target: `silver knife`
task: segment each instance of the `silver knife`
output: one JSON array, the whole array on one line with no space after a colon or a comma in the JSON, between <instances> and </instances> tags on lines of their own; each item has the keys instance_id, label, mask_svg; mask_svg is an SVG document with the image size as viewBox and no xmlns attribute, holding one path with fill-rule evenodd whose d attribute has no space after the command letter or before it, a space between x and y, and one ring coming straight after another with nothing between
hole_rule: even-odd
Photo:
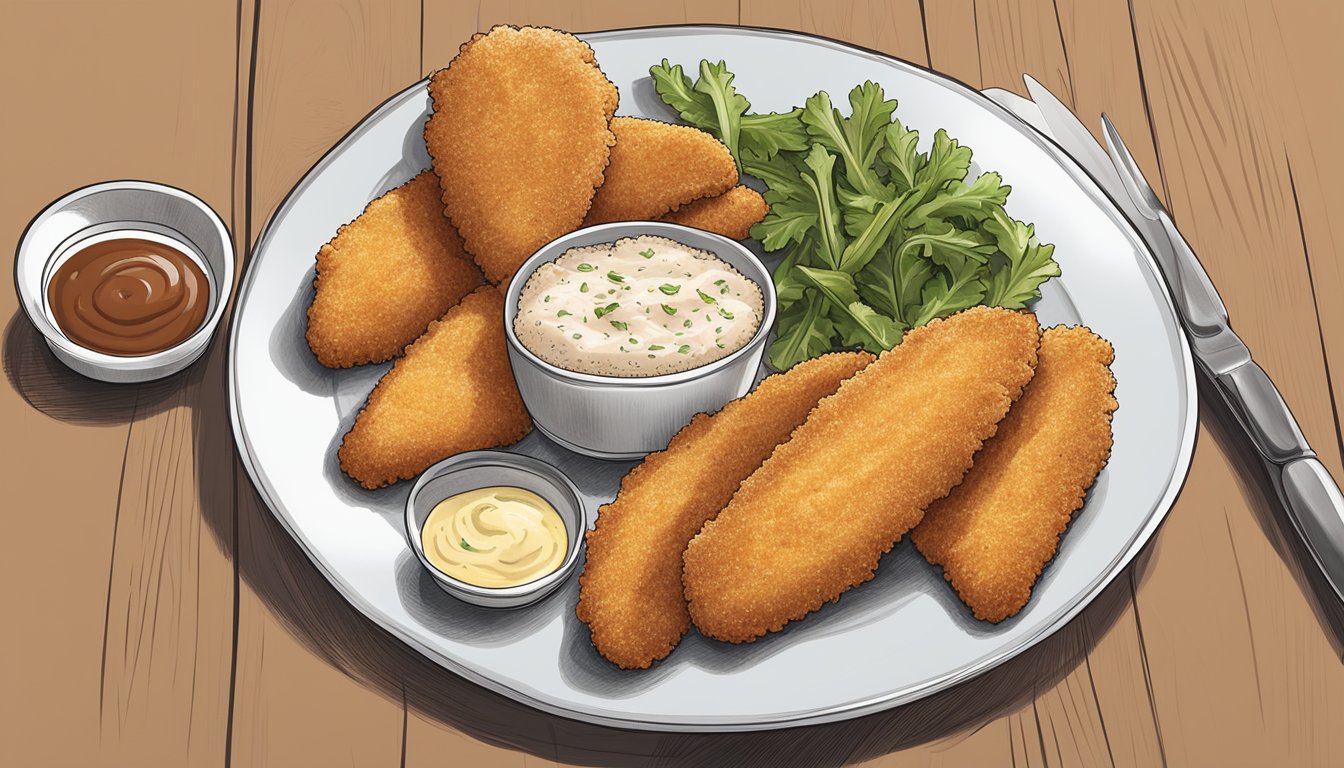
<instances>
[{"instance_id":1,"label":"silver knife","mask_svg":"<svg viewBox=\"0 0 1344 768\"><path fill-rule=\"evenodd\" d=\"M1027 76L1026 85L1057 143L1082 166L1119 206L1152 249L1171 292L1200 369L1209 377L1261 455L1289 516L1336 595L1344 602L1344 496L1308 445L1288 407L1266 373L1252 359L1249 350L1230 327L1226 308L1198 259L1143 176L1109 119L1103 115L1103 126L1113 163L1078 118L1044 86Z\"/></svg>"},{"instance_id":2,"label":"silver knife","mask_svg":"<svg viewBox=\"0 0 1344 768\"><path fill-rule=\"evenodd\" d=\"M1101 115L1108 148L1132 202L1143 216L1161 225L1174 258L1175 272L1167 276L1197 360L1260 452L1292 521L1339 598L1344 601L1344 496L1307 443L1289 409L1267 374L1252 360L1249 349L1230 327L1225 306L1187 240L1183 237L1140 170L1108 116Z\"/></svg>"}]
</instances>

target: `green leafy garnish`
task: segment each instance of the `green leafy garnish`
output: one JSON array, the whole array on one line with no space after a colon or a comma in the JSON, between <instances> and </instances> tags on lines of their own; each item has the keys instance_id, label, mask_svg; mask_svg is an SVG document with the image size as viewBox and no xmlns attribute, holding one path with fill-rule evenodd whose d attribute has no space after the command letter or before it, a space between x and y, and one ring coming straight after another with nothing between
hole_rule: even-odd
<instances>
[{"instance_id":1,"label":"green leafy garnish","mask_svg":"<svg viewBox=\"0 0 1344 768\"><path fill-rule=\"evenodd\" d=\"M612 326L618 330L624 331L628 331L628 324L624 321L609 321Z\"/></svg>"},{"instance_id":2,"label":"green leafy garnish","mask_svg":"<svg viewBox=\"0 0 1344 768\"><path fill-rule=\"evenodd\" d=\"M691 349L690 345L681 345L677 351L680 354L688 354Z\"/></svg>"},{"instance_id":3,"label":"green leafy garnish","mask_svg":"<svg viewBox=\"0 0 1344 768\"><path fill-rule=\"evenodd\" d=\"M721 307L717 311L720 316L726 319L730 320L734 319L734 314L725 309Z\"/></svg>"},{"instance_id":4,"label":"green leafy garnish","mask_svg":"<svg viewBox=\"0 0 1344 768\"><path fill-rule=\"evenodd\" d=\"M697 293L703 302L707 304L716 304L717 300L713 297L697 289Z\"/></svg>"},{"instance_id":5,"label":"green leafy garnish","mask_svg":"<svg viewBox=\"0 0 1344 768\"><path fill-rule=\"evenodd\" d=\"M617 283L624 283L625 277L614 271L609 271L606 276L610 281Z\"/></svg>"},{"instance_id":6,"label":"green leafy garnish","mask_svg":"<svg viewBox=\"0 0 1344 768\"><path fill-rule=\"evenodd\" d=\"M659 286L659 290L666 295L675 295L679 292L681 285L676 284L665 283Z\"/></svg>"},{"instance_id":7,"label":"green leafy garnish","mask_svg":"<svg viewBox=\"0 0 1344 768\"><path fill-rule=\"evenodd\" d=\"M591 272L595 270L595 268L593 265L586 263L582 263L576 266L577 271L584 272Z\"/></svg>"},{"instance_id":8,"label":"green leafy garnish","mask_svg":"<svg viewBox=\"0 0 1344 768\"><path fill-rule=\"evenodd\" d=\"M647 349L651 351L656 351L665 349L665 346L661 345L654 344L648 346Z\"/></svg>"},{"instance_id":9,"label":"green leafy garnish","mask_svg":"<svg viewBox=\"0 0 1344 768\"><path fill-rule=\"evenodd\" d=\"M647 259L651 259L656 253L651 249L647 249L639 252L639 256L640 255Z\"/></svg>"},{"instance_id":10,"label":"green leafy garnish","mask_svg":"<svg viewBox=\"0 0 1344 768\"><path fill-rule=\"evenodd\" d=\"M666 304L659 304L666 315L672 316L677 314L677 309Z\"/></svg>"},{"instance_id":11,"label":"green leafy garnish","mask_svg":"<svg viewBox=\"0 0 1344 768\"><path fill-rule=\"evenodd\" d=\"M580 292L585 294L589 290L587 282L582 282L580 286Z\"/></svg>"},{"instance_id":12,"label":"green leafy garnish","mask_svg":"<svg viewBox=\"0 0 1344 768\"><path fill-rule=\"evenodd\" d=\"M942 129L935 130L925 152L919 151L920 135L895 117L897 102L886 98L881 85L866 81L847 93L848 116L835 106L828 92L818 92L787 113L751 114L749 101L737 92L725 63L702 61L695 81L665 59L649 70L660 98L687 122L714 135L730 149L741 171L765 182L769 213L750 232L768 250L784 257L773 273L779 310L775 339L768 351L769 364L778 371L837 348L863 348L876 353L899 344L907 330L978 304L1018 309L1039 297L1041 283L1060 274L1051 246L1037 240L1033 225L1013 219L1004 208L1011 189L996 172L969 177L973 152ZM704 303L717 304L710 295L697 291Z\"/></svg>"},{"instance_id":13,"label":"green leafy garnish","mask_svg":"<svg viewBox=\"0 0 1344 768\"><path fill-rule=\"evenodd\" d=\"M461 538L460 543L461 547L465 550L471 552L478 551L473 547L469 544L465 538Z\"/></svg>"},{"instance_id":14,"label":"green leafy garnish","mask_svg":"<svg viewBox=\"0 0 1344 768\"><path fill-rule=\"evenodd\" d=\"M594 307L594 313L597 318L600 318L617 310L620 305L615 301L604 306Z\"/></svg>"},{"instance_id":15,"label":"green leafy garnish","mask_svg":"<svg viewBox=\"0 0 1344 768\"><path fill-rule=\"evenodd\" d=\"M557 317L572 316L572 313L566 310L562 309L557 312Z\"/></svg>"}]
</instances>

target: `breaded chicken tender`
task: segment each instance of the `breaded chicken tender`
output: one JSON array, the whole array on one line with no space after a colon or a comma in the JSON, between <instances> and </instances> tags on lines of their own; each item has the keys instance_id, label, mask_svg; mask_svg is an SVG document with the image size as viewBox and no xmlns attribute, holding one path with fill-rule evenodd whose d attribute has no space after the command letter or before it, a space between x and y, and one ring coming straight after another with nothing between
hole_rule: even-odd
<instances>
[{"instance_id":1,"label":"breaded chicken tender","mask_svg":"<svg viewBox=\"0 0 1344 768\"><path fill-rule=\"evenodd\" d=\"M523 261L544 243L580 227L603 176L615 138L608 126L619 100L617 90L598 68L591 47L571 35L546 28L498 26L467 41L449 67L434 74L429 85L434 108L425 128L426 144L440 182L445 212L462 236L466 248L492 282L506 284Z\"/></svg>"},{"instance_id":2,"label":"breaded chicken tender","mask_svg":"<svg viewBox=\"0 0 1344 768\"><path fill-rule=\"evenodd\" d=\"M718 196L731 189L738 179L736 164L727 148L710 134L692 127L633 117L615 117L610 124L616 139L602 185L598 190L583 224L590 225L617 221L652 220L700 198Z\"/></svg>"},{"instance_id":3,"label":"breaded chicken tender","mask_svg":"<svg viewBox=\"0 0 1344 768\"><path fill-rule=\"evenodd\" d=\"M692 540L684 555L684 588L693 622L707 636L730 642L751 641L838 599L846 590L872 578L881 556L921 519L925 508L956 485L1032 376L1040 335L1034 315L978 306L908 333L903 343L842 384L836 394L822 400L804 423L743 483L727 507Z\"/></svg>"},{"instance_id":4,"label":"breaded chicken tender","mask_svg":"<svg viewBox=\"0 0 1344 768\"><path fill-rule=\"evenodd\" d=\"M764 219L769 210L768 205L761 194L748 187L739 185L716 197L704 198L685 205L677 210L662 216L660 220L709 231L737 240L746 239L752 226Z\"/></svg>"},{"instance_id":5,"label":"breaded chicken tender","mask_svg":"<svg viewBox=\"0 0 1344 768\"><path fill-rule=\"evenodd\" d=\"M388 360L423 333L426 327L484 281L478 268L465 253L457 233L443 214L438 182L433 173L428 170L371 202L355 220L339 229L335 237L318 251L314 298L308 310L307 342L321 364L328 367L343 368Z\"/></svg>"},{"instance_id":6,"label":"breaded chicken tender","mask_svg":"<svg viewBox=\"0 0 1344 768\"><path fill-rule=\"evenodd\" d=\"M645 668L670 653L690 626L681 586L682 554L693 535L725 506L737 487L804 419L821 398L834 393L841 383L874 359L865 352L824 354L764 380L754 391L712 415L699 414L671 440L666 450L651 454L625 477L616 500L600 508L596 528L587 533L587 561L582 577L577 616L589 626L594 644L601 654L622 668Z\"/></svg>"},{"instance_id":7,"label":"breaded chicken tender","mask_svg":"<svg viewBox=\"0 0 1344 768\"><path fill-rule=\"evenodd\" d=\"M435 462L460 452L504 446L518 441L531 429L531 422L515 385L505 347L502 295L494 286L481 286L429 327L377 384L337 452L342 470L365 488L373 489L404 479L410 479Z\"/></svg>"},{"instance_id":8,"label":"breaded chicken tender","mask_svg":"<svg viewBox=\"0 0 1344 768\"><path fill-rule=\"evenodd\" d=\"M1054 556L1060 538L1108 458L1112 444L1111 415L1119 407L1112 394L1116 383L1109 369L1114 357L1111 345L1084 327L1055 327L1043 333L1036 374L995 435L976 456L974 467L948 497L933 504L910 536L929 563L943 566L944 574L976 618L995 623L1016 614L1027 602L1044 565Z\"/></svg>"}]
</instances>

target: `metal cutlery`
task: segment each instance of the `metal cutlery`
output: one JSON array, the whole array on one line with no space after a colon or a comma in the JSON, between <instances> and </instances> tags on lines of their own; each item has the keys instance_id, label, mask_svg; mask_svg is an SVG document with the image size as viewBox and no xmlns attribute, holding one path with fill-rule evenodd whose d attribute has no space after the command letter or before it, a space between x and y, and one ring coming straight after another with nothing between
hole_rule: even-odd
<instances>
[{"instance_id":1,"label":"metal cutlery","mask_svg":"<svg viewBox=\"0 0 1344 768\"><path fill-rule=\"evenodd\" d=\"M1278 390L1231 327L1227 310L1198 258L1158 198L1108 117L1101 115L1110 158L1076 116L1046 88L1027 75L1025 84L1056 142L1083 167L1122 210L1157 257L1158 266L1166 280L1199 369L1211 380L1262 458L1291 521L1339 599L1344 600L1344 495L1311 449Z\"/></svg>"}]
</instances>

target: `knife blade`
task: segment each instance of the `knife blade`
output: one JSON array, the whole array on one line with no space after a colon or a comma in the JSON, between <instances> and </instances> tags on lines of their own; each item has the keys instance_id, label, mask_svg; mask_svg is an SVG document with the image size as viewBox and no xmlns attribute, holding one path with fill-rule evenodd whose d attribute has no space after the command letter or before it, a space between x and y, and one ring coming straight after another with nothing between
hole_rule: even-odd
<instances>
[{"instance_id":1,"label":"knife blade","mask_svg":"<svg viewBox=\"0 0 1344 768\"><path fill-rule=\"evenodd\" d=\"M1130 202L1143 217L1159 224L1167 242L1150 241L1150 246L1167 249L1167 259L1158 261L1173 292L1173 299L1192 346L1194 356L1260 454L1293 525L1339 599L1344 600L1344 496L1308 444L1288 406L1265 371L1252 360L1251 353L1231 327L1226 308L1190 244L1181 234L1106 114L1101 115L1108 149Z\"/></svg>"}]
</instances>

